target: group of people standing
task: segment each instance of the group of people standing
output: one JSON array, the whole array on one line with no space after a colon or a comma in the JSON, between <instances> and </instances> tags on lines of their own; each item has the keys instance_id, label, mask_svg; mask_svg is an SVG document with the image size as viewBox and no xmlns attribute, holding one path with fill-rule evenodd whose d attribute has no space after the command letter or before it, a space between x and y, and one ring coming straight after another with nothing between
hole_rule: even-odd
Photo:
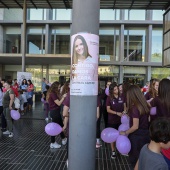
<instances>
[{"instance_id":1,"label":"group of people standing","mask_svg":"<svg viewBox=\"0 0 170 170\"><path fill-rule=\"evenodd\" d=\"M170 167L170 150L164 150L170 147L170 135L167 135L167 138L161 140L161 135L158 131L161 133L162 128L166 128L161 126L164 123L166 127L170 126L170 120L168 119L170 116L170 79L163 79L160 81L157 79L151 79L148 89L144 95L141 89L138 85L133 85L126 83L118 85L115 83L107 82L109 90L109 94L105 99L106 106L102 106L105 108L106 107L104 114L105 126L110 127L117 129L121 123L120 117L125 114L129 116L130 121L129 125L130 127L128 130L119 132L122 135L127 135L131 143L131 149L129 153L129 160L132 166L138 169L138 165L141 165L139 157L142 147L146 147L148 143L152 140L158 143L164 143L159 147L160 152L155 153L163 154L162 159L156 163L156 165L161 165L162 163L165 168ZM160 127L161 128L157 128L158 137L155 140L155 137L151 138L150 134L155 133L153 129L155 129L155 124L160 124ZM110 158L115 159L116 157L115 143L112 143L111 146L112 153ZM156 115L150 115L150 111L151 107L156 107ZM151 124L152 128L149 133L149 128ZM160 118L164 118L165 120L160 121ZM170 134L170 129L166 132ZM139 158L139 162L137 162ZM164 161L163 159L164 155Z\"/></svg>"},{"instance_id":2,"label":"group of people standing","mask_svg":"<svg viewBox=\"0 0 170 170\"><path fill-rule=\"evenodd\" d=\"M129 129L125 131L121 131L119 135L127 135L131 143L131 149L128 155L131 165L137 169L142 169L140 167L141 163L139 157L141 149L147 145L152 146L149 142L152 141L152 142L163 143L159 149L161 154L163 154L161 161L157 161L157 165L165 164L170 167L170 150L164 150L170 147L170 140L169 136L165 139L161 139L161 134L157 138L152 136L155 132L153 130L157 124L165 125L164 127L170 126L170 122L168 118L170 117L170 106L169 102L170 96L170 80L166 79L163 79L160 81L156 79L151 79L148 90L147 90L145 96L141 89L138 85L133 85L127 82L118 85L116 82L112 82L108 81L106 87L109 92L108 94L104 93L99 87L98 102L96 112L97 121L96 124L97 135L96 148L98 148L101 146L100 141L100 123L102 115L105 123L105 127L111 127L116 129L120 126L121 122L121 116L125 115L129 116ZM61 91L61 87L59 82L54 82L47 91L45 100L46 100L49 106L50 114L52 121L58 123L62 128L63 126L63 131L60 135L62 140L62 144L65 145L67 142L67 136L65 132L68 127L70 105L69 82L66 82ZM115 147L115 143L111 143L111 159L116 159L117 155L117 152ZM50 148L59 148L62 146L56 142L54 136L52 136L51 141ZM150 111L151 107L156 107L156 114L151 116ZM162 127L157 128L157 132L161 131ZM161 117L165 118L167 120L160 120ZM170 133L170 128L167 133ZM150 131L149 133L149 128L151 125Z\"/></svg>"},{"instance_id":3,"label":"group of people standing","mask_svg":"<svg viewBox=\"0 0 170 170\"><path fill-rule=\"evenodd\" d=\"M23 80L21 85L19 86L18 82L17 84L17 79L15 79L13 80L15 81L2 79L0 83L0 110L1 120L2 130L4 135L9 135L7 136L12 137L14 136L13 131L13 119L12 119L10 114L11 110L18 110L21 114L22 116L27 110L30 111L31 111L33 102L32 100L34 88L34 85L33 85L31 80L27 80L25 79ZM16 101L18 102L16 105Z\"/></svg>"}]
</instances>

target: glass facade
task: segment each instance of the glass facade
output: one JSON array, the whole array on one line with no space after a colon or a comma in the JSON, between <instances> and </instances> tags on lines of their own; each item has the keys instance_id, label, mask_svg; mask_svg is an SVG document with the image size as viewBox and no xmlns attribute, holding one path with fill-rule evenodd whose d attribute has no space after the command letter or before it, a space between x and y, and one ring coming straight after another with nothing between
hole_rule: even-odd
<instances>
[{"instance_id":1,"label":"glass facade","mask_svg":"<svg viewBox=\"0 0 170 170\"><path fill-rule=\"evenodd\" d=\"M165 11L163 10L153 10L152 15L152 20L163 21L163 15Z\"/></svg>"},{"instance_id":2,"label":"glass facade","mask_svg":"<svg viewBox=\"0 0 170 170\"><path fill-rule=\"evenodd\" d=\"M73 10L69 9L53 9L52 14L52 20L71 20L71 11Z\"/></svg>"},{"instance_id":3,"label":"glass facade","mask_svg":"<svg viewBox=\"0 0 170 170\"><path fill-rule=\"evenodd\" d=\"M100 28L99 32L100 38L99 49L100 61L118 61L119 57L119 29L117 28L113 29L115 28Z\"/></svg>"},{"instance_id":4,"label":"glass facade","mask_svg":"<svg viewBox=\"0 0 170 170\"><path fill-rule=\"evenodd\" d=\"M146 11L144 10L125 10L125 18L123 19L128 20L145 20L146 16Z\"/></svg>"},{"instance_id":5,"label":"glass facade","mask_svg":"<svg viewBox=\"0 0 170 170\"><path fill-rule=\"evenodd\" d=\"M145 60L145 55L146 39L146 29L136 28L125 28L124 33L124 61L139 61L144 62Z\"/></svg>"},{"instance_id":6,"label":"glass facade","mask_svg":"<svg viewBox=\"0 0 170 170\"><path fill-rule=\"evenodd\" d=\"M105 9L100 9L100 20L119 20L120 18L120 10Z\"/></svg>"},{"instance_id":7,"label":"glass facade","mask_svg":"<svg viewBox=\"0 0 170 170\"><path fill-rule=\"evenodd\" d=\"M19 27L4 27L4 45L3 52L6 53L21 53L21 28Z\"/></svg>"},{"instance_id":8,"label":"glass facade","mask_svg":"<svg viewBox=\"0 0 170 170\"><path fill-rule=\"evenodd\" d=\"M157 10L150 11L140 10L124 10L100 9L100 19L99 38L100 42L99 47L99 67L98 71L100 80L104 82L104 81L109 79L121 83L124 81L129 81L133 83L143 84L151 77L161 78L168 77L169 69L159 68L162 61L162 42L163 38L162 15L165 11ZM70 63L62 59L62 57L69 56L70 52L71 15L72 9L27 9L27 21L28 19L26 34L26 55L29 54L34 57L34 55L45 56L42 54L47 54L47 57L61 57L57 61L56 65L51 65L50 60L45 66L44 64L26 66L28 72L31 72L33 76L33 81L36 87L36 90L39 91L41 87L41 78L46 77L50 82L57 81L63 82L69 79L70 69ZM0 19L3 23L7 21L7 24L0 24L0 41L0 55L4 56L3 52L7 56L15 53L21 55L22 44L21 41L22 37L21 32L23 9L0 9ZM6 70L1 69L1 64L0 66L1 71L0 76L16 78L16 72L21 70L21 65L17 70L12 67L6 67ZM170 34L167 34L164 38L168 40L164 47L168 47ZM169 27L167 22L165 25L165 30ZM135 66L135 61L140 66ZM152 70L149 73L145 70ZM55 23L50 23L52 19ZM149 19L152 23L147 23ZM169 57L169 52L165 54ZM147 46L151 47L149 50ZM12 21L18 21L15 23ZM153 63L154 61L154 65L152 68Z\"/></svg>"},{"instance_id":9,"label":"glass facade","mask_svg":"<svg viewBox=\"0 0 170 170\"><path fill-rule=\"evenodd\" d=\"M154 28L152 31L152 44L151 57L151 61L154 62L162 62L162 35L163 33L161 28Z\"/></svg>"},{"instance_id":10,"label":"glass facade","mask_svg":"<svg viewBox=\"0 0 170 170\"><path fill-rule=\"evenodd\" d=\"M30 20L46 20L46 9L28 9L27 12L27 19Z\"/></svg>"},{"instance_id":11,"label":"glass facade","mask_svg":"<svg viewBox=\"0 0 170 170\"><path fill-rule=\"evenodd\" d=\"M51 42L51 54L69 54L70 42L70 28L68 27L57 27L52 29Z\"/></svg>"},{"instance_id":12,"label":"glass facade","mask_svg":"<svg viewBox=\"0 0 170 170\"><path fill-rule=\"evenodd\" d=\"M28 27L27 42L27 53L30 54L45 54L45 29L41 27L37 28L30 27L29 29Z\"/></svg>"}]
</instances>

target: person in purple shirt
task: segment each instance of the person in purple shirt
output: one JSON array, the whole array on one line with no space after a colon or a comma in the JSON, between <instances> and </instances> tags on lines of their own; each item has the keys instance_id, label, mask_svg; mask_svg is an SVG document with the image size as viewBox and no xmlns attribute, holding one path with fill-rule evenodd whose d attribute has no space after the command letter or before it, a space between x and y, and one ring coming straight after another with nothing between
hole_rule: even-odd
<instances>
[{"instance_id":1,"label":"person in purple shirt","mask_svg":"<svg viewBox=\"0 0 170 170\"><path fill-rule=\"evenodd\" d=\"M151 107L156 107L157 109L157 115L156 113L157 118L162 117L170 118L170 80L168 79L162 79L159 84L158 92L158 96L151 101L150 103ZM167 163L169 167L170 170L170 149L166 150L162 150L162 152Z\"/></svg>"},{"instance_id":2,"label":"person in purple shirt","mask_svg":"<svg viewBox=\"0 0 170 170\"><path fill-rule=\"evenodd\" d=\"M121 124L121 120L120 119L122 115L122 113L124 110L124 99L123 97L119 95L118 87L116 83L112 83L109 87L109 96L107 98L106 102L106 106L108 114L108 127L112 127L113 128L118 129L119 125ZM116 158L115 148L114 143L116 142L112 143L111 144L111 149L112 151L111 158L114 159Z\"/></svg>"},{"instance_id":3,"label":"person in purple shirt","mask_svg":"<svg viewBox=\"0 0 170 170\"><path fill-rule=\"evenodd\" d=\"M120 134L123 135L130 135L128 136L131 143L131 149L129 153L129 159L132 166L135 167L135 165L139 157L139 154L142 147L147 143L149 143L150 138L149 137L149 129L148 131L149 125L149 120L148 122L149 114L149 106L141 91L139 87L135 85L131 85L128 90L127 93L127 106L128 110L127 114L129 115L130 119L130 129L126 131L121 131Z\"/></svg>"},{"instance_id":4,"label":"person in purple shirt","mask_svg":"<svg viewBox=\"0 0 170 170\"><path fill-rule=\"evenodd\" d=\"M63 121L60 113L60 107L62 103L64 100L64 99L67 95L68 94L64 94L61 98L60 93L60 83L56 81L56 82L53 83L47 93L47 98L46 98L49 104L50 116L52 118L52 122L58 123L61 127L65 126L63 125ZM59 148L62 146L60 145L56 142L55 141L55 136L51 136L51 141L50 148ZM61 131L60 135L62 139L62 145L65 145L67 142L67 138L66 138L64 133L62 132Z\"/></svg>"},{"instance_id":5,"label":"person in purple shirt","mask_svg":"<svg viewBox=\"0 0 170 170\"><path fill-rule=\"evenodd\" d=\"M157 79L151 79L150 81L149 90L145 95L146 100L150 100L152 98L156 98L154 97L158 96L158 92L159 82L161 82Z\"/></svg>"}]
</instances>

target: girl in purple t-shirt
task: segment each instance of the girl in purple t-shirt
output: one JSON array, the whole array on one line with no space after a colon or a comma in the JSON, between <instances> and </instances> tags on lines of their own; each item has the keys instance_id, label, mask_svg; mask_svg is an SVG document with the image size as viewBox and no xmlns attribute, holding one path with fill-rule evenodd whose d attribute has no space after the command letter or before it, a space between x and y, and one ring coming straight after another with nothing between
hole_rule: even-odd
<instances>
[{"instance_id":1,"label":"girl in purple t-shirt","mask_svg":"<svg viewBox=\"0 0 170 170\"><path fill-rule=\"evenodd\" d=\"M127 112L130 118L130 129L126 131L121 131L120 134L123 135L130 135L128 136L131 143L131 149L129 153L129 158L130 162L132 165L134 167L139 157L139 154L142 147L147 143L149 143L149 132L148 128L149 124L148 117L149 119L149 106L144 97L139 87L135 85L131 85L128 90L127 93Z\"/></svg>"},{"instance_id":2,"label":"girl in purple t-shirt","mask_svg":"<svg viewBox=\"0 0 170 170\"><path fill-rule=\"evenodd\" d=\"M52 122L58 123L61 127L65 126L63 125L63 121L61 117L60 111L60 107L62 103L64 100L64 99L67 95L68 94L64 94L61 98L60 93L60 83L56 81L56 82L53 83L47 93L47 100L49 104L50 114L51 119L52 117ZM55 136L51 136L51 141L50 148L59 148L62 146L58 144L55 140ZM64 146L67 142L67 139L64 134L65 133L61 132L60 135L62 139L62 143Z\"/></svg>"},{"instance_id":3,"label":"girl in purple t-shirt","mask_svg":"<svg viewBox=\"0 0 170 170\"><path fill-rule=\"evenodd\" d=\"M156 107L157 109L157 113L156 115L159 119L159 117L163 117L170 118L170 80L168 79L162 79L160 82L158 90L158 96L151 101L150 104L152 107ZM169 167L170 170L170 149L167 150L162 150L162 152Z\"/></svg>"},{"instance_id":4,"label":"girl in purple t-shirt","mask_svg":"<svg viewBox=\"0 0 170 170\"><path fill-rule=\"evenodd\" d=\"M106 102L106 106L108 114L108 127L112 127L113 128L118 129L118 128L121 123L120 118L122 115L123 110L124 112L124 99L123 97L119 95L118 87L116 83L112 83L109 87L109 96L107 98ZM112 154L111 157L113 159L117 158L116 157L115 148L114 143L111 143Z\"/></svg>"}]
</instances>

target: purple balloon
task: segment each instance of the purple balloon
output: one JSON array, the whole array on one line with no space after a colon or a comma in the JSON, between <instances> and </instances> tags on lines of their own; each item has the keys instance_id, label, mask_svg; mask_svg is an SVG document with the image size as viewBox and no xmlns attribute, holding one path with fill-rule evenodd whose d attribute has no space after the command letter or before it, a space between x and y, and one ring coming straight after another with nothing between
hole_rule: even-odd
<instances>
[{"instance_id":1,"label":"purple balloon","mask_svg":"<svg viewBox=\"0 0 170 170\"><path fill-rule=\"evenodd\" d=\"M156 115L156 107L152 107L150 110L150 115Z\"/></svg>"},{"instance_id":2,"label":"purple balloon","mask_svg":"<svg viewBox=\"0 0 170 170\"><path fill-rule=\"evenodd\" d=\"M108 86L105 90L105 93L108 97L109 95L109 88Z\"/></svg>"},{"instance_id":3,"label":"purple balloon","mask_svg":"<svg viewBox=\"0 0 170 170\"><path fill-rule=\"evenodd\" d=\"M123 115L121 118L121 123L124 124L129 124L129 117L127 115Z\"/></svg>"},{"instance_id":4,"label":"purple balloon","mask_svg":"<svg viewBox=\"0 0 170 170\"><path fill-rule=\"evenodd\" d=\"M118 129L119 133L121 131L125 131L129 129L129 127L130 129L129 124L121 124Z\"/></svg>"},{"instance_id":5,"label":"purple balloon","mask_svg":"<svg viewBox=\"0 0 170 170\"><path fill-rule=\"evenodd\" d=\"M119 136L116 141L116 146L118 150L121 154L128 154L131 149L131 145L130 141L127 137L123 135L119 135Z\"/></svg>"},{"instance_id":6,"label":"purple balloon","mask_svg":"<svg viewBox=\"0 0 170 170\"><path fill-rule=\"evenodd\" d=\"M102 140L107 143L111 143L115 142L119 135L119 131L113 128L107 128L102 131L101 136Z\"/></svg>"},{"instance_id":7,"label":"purple balloon","mask_svg":"<svg viewBox=\"0 0 170 170\"><path fill-rule=\"evenodd\" d=\"M20 119L20 113L16 110L11 110L10 114L11 114L12 119L16 120Z\"/></svg>"},{"instance_id":8,"label":"purple balloon","mask_svg":"<svg viewBox=\"0 0 170 170\"><path fill-rule=\"evenodd\" d=\"M44 102L44 98L41 98L41 102L45 103Z\"/></svg>"},{"instance_id":9,"label":"purple balloon","mask_svg":"<svg viewBox=\"0 0 170 170\"><path fill-rule=\"evenodd\" d=\"M50 123L48 123L45 127L45 131L48 135L53 136L55 136L61 133L62 132L62 128L59 124L52 122Z\"/></svg>"}]
</instances>

